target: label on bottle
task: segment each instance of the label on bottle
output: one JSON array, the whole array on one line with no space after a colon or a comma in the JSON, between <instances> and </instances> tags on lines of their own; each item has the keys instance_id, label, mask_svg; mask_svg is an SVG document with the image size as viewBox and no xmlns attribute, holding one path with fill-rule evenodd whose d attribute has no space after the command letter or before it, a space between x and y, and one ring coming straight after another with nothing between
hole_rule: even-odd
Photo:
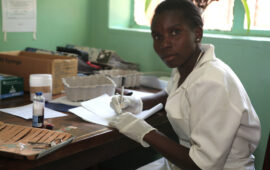
<instances>
[{"instance_id":1,"label":"label on bottle","mask_svg":"<svg viewBox=\"0 0 270 170\"><path fill-rule=\"evenodd\" d=\"M39 116L37 116L33 115L32 124L33 128L34 127L40 128L43 127L44 117L43 115Z\"/></svg>"}]
</instances>

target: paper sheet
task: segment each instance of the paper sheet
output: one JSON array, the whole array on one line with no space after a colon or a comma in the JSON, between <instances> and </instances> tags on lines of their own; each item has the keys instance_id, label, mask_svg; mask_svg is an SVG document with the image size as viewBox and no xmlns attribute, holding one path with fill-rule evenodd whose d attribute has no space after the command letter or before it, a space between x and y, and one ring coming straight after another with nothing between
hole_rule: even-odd
<instances>
[{"instance_id":1,"label":"paper sheet","mask_svg":"<svg viewBox=\"0 0 270 170\"><path fill-rule=\"evenodd\" d=\"M104 119L101 118L90 111L83 107L78 107L74 108L69 110L69 111L74 114L86 121L89 122L90 122L106 126L108 126L108 121Z\"/></svg>"},{"instance_id":2,"label":"paper sheet","mask_svg":"<svg viewBox=\"0 0 270 170\"><path fill-rule=\"evenodd\" d=\"M37 14L36 0L2 0L2 19L3 23L2 28L3 32L36 32L36 12Z\"/></svg>"},{"instance_id":3,"label":"paper sheet","mask_svg":"<svg viewBox=\"0 0 270 170\"><path fill-rule=\"evenodd\" d=\"M0 109L0 111L8 113L12 115L20 117L26 119L32 119L33 112L32 110L33 104L28 104L28 105L17 107L10 108ZM45 119L50 118L61 117L66 116L66 114L56 111L53 110L45 107L44 112L44 117Z\"/></svg>"},{"instance_id":4,"label":"paper sheet","mask_svg":"<svg viewBox=\"0 0 270 170\"><path fill-rule=\"evenodd\" d=\"M86 101L81 103L82 106L88 110L94 113L100 117L104 119L108 120L115 116L116 114L112 108L110 106L111 97L106 94L103 95L98 97L91 100Z\"/></svg>"},{"instance_id":5,"label":"paper sheet","mask_svg":"<svg viewBox=\"0 0 270 170\"><path fill-rule=\"evenodd\" d=\"M82 103L81 104L82 106L71 109L68 111L80 117L84 120L90 122L103 125L105 126L109 126L109 124L110 120L117 116L117 115L114 111L110 106L111 97L106 94ZM138 118L145 119L149 117L153 114L162 109L163 105L161 103L148 110L146 110L136 115Z\"/></svg>"}]
</instances>

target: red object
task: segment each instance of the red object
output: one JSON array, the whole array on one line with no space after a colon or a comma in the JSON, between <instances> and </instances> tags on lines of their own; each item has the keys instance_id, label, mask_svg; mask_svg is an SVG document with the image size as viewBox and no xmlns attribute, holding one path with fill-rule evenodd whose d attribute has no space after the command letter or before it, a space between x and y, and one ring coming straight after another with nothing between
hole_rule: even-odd
<instances>
[{"instance_id":1,"label":"red object","mask_svg":"<svg viewBox=\"0 0 270 170\"><path fill-rule=\"evenodd\" d=\"M102 68L101 67L97 65L93 64L89 61L88 60L87 64L92 67L98 69Z\"/></svg>"},{"instance_id":2,"label":"red object","mask_svg":"<svg viewBox=\"0 0 270 170\"><path fill-rule=\"evenodd\" d=\"M47 129L48 129L52 130L54 127L54 125L46 122L43 124L45 124L44 128Z\"/></svg>"}]
</instances>

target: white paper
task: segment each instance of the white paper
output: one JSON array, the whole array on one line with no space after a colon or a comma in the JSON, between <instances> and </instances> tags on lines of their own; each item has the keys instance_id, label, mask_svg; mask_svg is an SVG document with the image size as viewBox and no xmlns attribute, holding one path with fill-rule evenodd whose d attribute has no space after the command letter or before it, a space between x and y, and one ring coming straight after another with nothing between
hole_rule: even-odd
<instances>
[{"instance_id":1,"label":"white paper","mask_svg":"<svg viewBox=\"0 0 270 170\"><path fill-rule=\"evenodd\" d=\"M153 94L154 93L140 91L128 89L128 90L133 92L132 95L133 96L142 98L143 97L148 96Z\"/></svg>"},{"instance_id":2,"label":"white paper","mask_svg":"<svg viewBox=\"0 0 270 170\"><path fill-rule=\"evenodd\" d=\"M140 113L136 115L136 117L142 119L146 119L155 113L159 111L163 108L163 104L161 103L158 104L150 109L143 111Z\"/></svg>"},{"instance_id":3,"label":"white paper","mask_svg":"<svg viewBox=\"0 0 270 170\"><path fill-rule=\"evenodd\" d=\"M101 118L90 111L83 107L78 107L74 108L69 110L69 111L74 114L86 121L89 122L90 122L106 126L109 126L108 121L104 119Z\"/></svg>"},{"instance_id":4,"label":"white paper","mask_svg":"<svg viewBox=\"0 0 270 170\"><path fill-rule=\"evenodd\" d=\"M81 103L82 106L71 109L68 111L80 117L84 120L90 122L103 125L105 126L109 126L109 124L110 120L117 116L117 115L114 111L110 106L111 97L106 94L103 95L85 102ZM141 119L145 119L149 117L155 113L163 108L163 106L161 103L148 110L143 111L140 113L136 114L136 118L137 117Z\"/></svg>"},{"instance_id":5,"label":"white paper","mask_svg":"<svg viewBox=\"0 0 270 170\"><path fill-rule=\"evenodd\" d=\"M88 110L94 113L100 117L104 119L108 120L114 117L116 114L112 108L110 106L111 97L106 94L105 94L91 100L86 101L81 103L82 106Z\"/></svg>"},{"instance_id":6,"label":"white paper","mask_svg":"<svg viewBox=\"0 0 270 170\"><path fill-rule=\"evenodd\" d=\"M36 0L2 0L2 19L3 23L2 24L2 28L3 32L36 32Z\"/></svg>"},{"instance_id":7,"label":"white paper","mask_svg":"<svg viewBox=\"0 0 270 170\"><path fill-rule=\"evenodd\" d=\"M0 109L0 111L8 113L12 115L20 117L26 119L32 119L33 111L33 104L28 104L28 105L17 107L10 108ZM66 114L56 111L53 110L45 107L44 112L44 117L45 119L50 118L61 117L66 116Z\"/></svg>"}]
</instances>

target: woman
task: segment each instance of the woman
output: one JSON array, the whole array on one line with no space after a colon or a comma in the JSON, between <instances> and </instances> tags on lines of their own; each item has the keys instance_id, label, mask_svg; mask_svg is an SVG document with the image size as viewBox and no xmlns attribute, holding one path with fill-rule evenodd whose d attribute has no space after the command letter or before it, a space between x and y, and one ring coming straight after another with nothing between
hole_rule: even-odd
<instances>
[{"instance_id":1,"label":"woman","mask_svg":"<svg viewBox=\"0 0 270 170\"><path fill-rule=\"evenodd\" d=\"M119 96L113 96L111 105L120 115L114 120L110 124L122 133L146 147L151 146L167 159L161 159L140 169L204 169L208 170L215 169L219 170L224 169L247 170L254 169L254 156L252 155L258 144L260 137L260 123L256 113L244 88L240 81L232 70L224 63L215 56L213 45L200 45L203 32L203 25L200 13L194 4L187 0L168 0L161 3L156 9L151 26L154 48L156 52L168 67L173 68L171 79L166 91L160 92L150 98L139 99L131 97L124 97L124 101L119 104ZM153 127L144 121L137 118L133 115L141 111L142 106L145 108L161 102L164 103L168 118L179 139L179 143L175 142L159 132Z\"/></svg>"}]
</instances>

